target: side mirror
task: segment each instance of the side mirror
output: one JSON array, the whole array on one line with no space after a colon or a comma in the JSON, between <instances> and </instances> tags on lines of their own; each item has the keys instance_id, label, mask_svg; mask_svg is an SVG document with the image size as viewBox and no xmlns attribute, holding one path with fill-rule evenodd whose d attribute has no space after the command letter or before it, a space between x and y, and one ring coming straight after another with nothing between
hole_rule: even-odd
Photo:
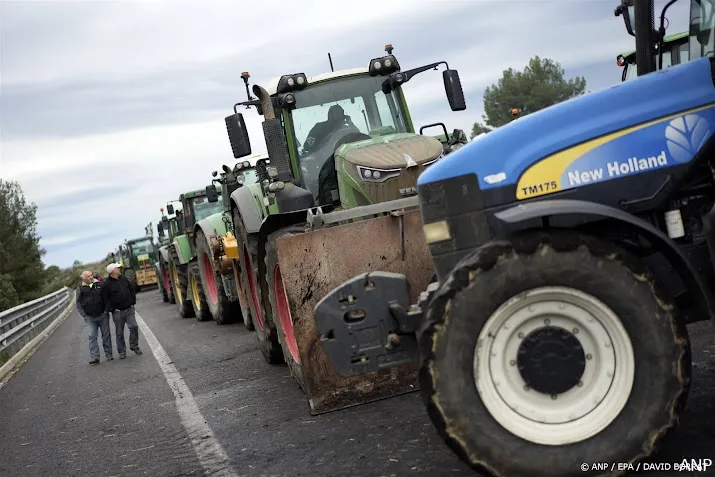
<instances>
[{"instance_id":1,"label":"side mirror","mask_svg":"<svg viewBox=\"0 0 715 477\"><path fill-rule=\"evenodd\" d=\"M459 129L454 129L452 135L452 141L456 143L467 143L468 139L466 134L463 130Z\"/></svg>"},{"instance_id":2,"label":"side mirror","mask_svg":"<svg viewBox=\"0 0 715 477\"><path fill-rule=\"evenodd\" d=\"M622 14L627 33L632 36L635 36L635 20L633 0L622 0L621 4L615 10L615 16L621 16Z\"/></svg>"},{"instance_id":3,"label":"side mirror","mask_svg":"<svg viewBox=\"0 0 715 477\"><path fill-rule=\"evenodd\" d=\"M174 214L174 209L173 205L169 204L168 206L167 204L167 213L170 215Z\"/></svg>"},{"instance_id":4,"label":"side mirror","mask_svg":"<svg viewBox=\"0 0 715 477\"><path fill-rule=\"evenodd\" d=\"M236 113L225 118L226 127L234 157L237 159L251 154L251 149L250 140L246 128L243 116L241 113Z\"/></svg>"},{"instance_id":5,"label":"side mirror","mask_svg":"<svg viewBox=\"0 0 715 477\"><path fill-rule=\"evenodd\" d=\"M158 223L160 224L157 224L157 228L158 234L161 238L162 237L164 236L164 229L162 223Z\"/></svg>"},{"instance_id":6,"label":"side mirror","mask_svg":"<svg viewBox=\"0 0 715 477\"><path fill-rule=\"evenodd\" d=\"M206 186L206 194L207 200L209 203L213 203L218 202L218 195L216 187L213 183L210 185Z\"/></svg>"},{"instance_id":7,"label":"side mirror","mask_svg":"<svg viewBox=\"0 0 715 477\"><path fill-rule=\"evenodd\" d=\"M460 80L459 75L457 70L448 70L443 70L443 76L445 91L452 111L462 111L466 109L466 103Z\"/></svg>"}]
</instances>

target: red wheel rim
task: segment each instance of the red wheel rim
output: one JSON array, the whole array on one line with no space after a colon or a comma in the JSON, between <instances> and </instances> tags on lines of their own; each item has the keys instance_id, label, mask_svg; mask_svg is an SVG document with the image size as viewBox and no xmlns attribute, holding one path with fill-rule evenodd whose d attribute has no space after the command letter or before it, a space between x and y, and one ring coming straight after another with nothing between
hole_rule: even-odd
<instances>
[{"instance_id":1,"label":"red wheel rim","mask_svg":"<svg viewBox=\"0 0 715 477\"><path fill-rule=\"evenodd\" d=\"M276 300L277 311L288 349L293 359L296 363L300 364L300 358L296 340L292 323L292 318L279 266L275 265L273 272L274 284L274 293Z\"/></svg>"},{"instance_id":2,"label":"red wheel rim","mask_svg":"<svg viewBox=\"0 0 715 477\"><path fill-rule=\"evenodd\" d=\"M207 253L203 253L203 260L205 273L205 277L206 283L203 284L205 291L208 291L208 296L212 304L213 303L217 303L218 299L217 287L215 278L210 259Z\"/></svg>"},{"instance_id":3,"label":"red wheel rim","mask_svg":"<svg viewBox=\"0 0 715 477\"><path fill-rule=\"evenodd\" d=\"M262 313L257 293L256 286L255 276L253 272L251 260L249 256L248 251L244 245L244 254L245 262L248 278L250 294L251 294L251 300L253 304L258 324L261 329L264 329L264 325Z\"/></svg>"},{"instance_id":4,"label":"red wheel rim","mask_svg":"<svg viewBox=\"0 0 715 477\"><path fill-rule=\"evenodd\" d=\"M169 278L168 273L165 266L162 265L161 267L164 284L164 288L169 295L171 292L171 285L169 281Z\"/></svg>"}]
</instances>

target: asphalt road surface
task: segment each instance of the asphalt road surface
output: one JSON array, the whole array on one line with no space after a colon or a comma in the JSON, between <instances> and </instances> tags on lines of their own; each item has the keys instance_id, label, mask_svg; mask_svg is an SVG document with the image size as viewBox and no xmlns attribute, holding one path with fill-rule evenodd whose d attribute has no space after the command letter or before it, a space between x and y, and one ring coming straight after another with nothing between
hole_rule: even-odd
<instances>
[{"instance_id":1,"label":"asphalt road surface","mask_svg":"<svg viewBox=\"0 0 715 477\"><path fill-rule=\"evenodd\" d=\"M0 391L0 476L182 476L186 475L245 476L440 476L471 477L475 475L449 451L431 427L417 392L319 416L311 416L305 397L290 376L286 367L266 365L256 344L255 337L241 325L218 326L214 323L180 318L175 305L163 303L156 289L139 293L137 311L145 325L140 334L141 357L130 351L126 360L102 361L99 366L89 367L83 319L74 311ZM707 322L689 327L693 346L693 385L680 428L654 462L679 462L684 458L715 458L715 328ZM707 475L702 473L650 471L651 477ZM715 475L714 467L706 474Z\"/></svg>"}]
</instances>

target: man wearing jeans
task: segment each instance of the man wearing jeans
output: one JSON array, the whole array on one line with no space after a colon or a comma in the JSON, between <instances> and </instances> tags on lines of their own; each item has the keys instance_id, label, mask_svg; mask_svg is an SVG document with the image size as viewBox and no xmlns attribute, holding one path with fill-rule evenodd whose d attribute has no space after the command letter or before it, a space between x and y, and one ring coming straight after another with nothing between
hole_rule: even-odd
<instances>
[{"instance_id":1,"label":"man wearing jeans","mask_svg":"<svg viewBox=\"0 0 715 477\"><path fill-rule=\"evenodd\" d=\"M125 276L121 275L121 265L117 263L112 263L107 266L108 277L102 284L106 309L108 312L112 312L119 355L120 359L126 358L126 347L124 337L124 328L126 323L129 329L129 343L130 349L138 355L143 354L138 345L138 326L136 321L134 304L136 304L136 300L135 289Z\"/></svg>"},{"instance_id":2,"label":"man wearing jeans","mask_svg":"<svg viewBox=\"0 0 715 477\"><path fill-rule=\"evenodd\" d=\"M76 306L79 313L84 319L88 330L90 360L88 364L95 365L99 363L98 330L101 330L104 352L107 360L113 360L111 339L109 323L109 316L106 310L103 294L100 283L94 278L91 271L83 271L80 276L83 281L76 294Z\"/></svg>"}]
</instances>

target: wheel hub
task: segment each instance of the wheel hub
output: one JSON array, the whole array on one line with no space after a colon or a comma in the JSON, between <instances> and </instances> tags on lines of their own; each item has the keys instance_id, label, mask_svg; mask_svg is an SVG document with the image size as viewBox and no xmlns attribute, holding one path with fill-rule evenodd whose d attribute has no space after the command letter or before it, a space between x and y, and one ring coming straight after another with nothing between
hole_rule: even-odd
<instances>
[{"instance_id":1,"label":"wheel hub","mask_svg":"<svg viewBox=\"0 0 715 477\"><path fill-rule=\"evenodd\" d=\"M538 288L520 293L504 303L489 317L480 332L474 354L474 372L475 382L481 401L495 420L508 431L528 441L544 445L562 445L580 442L600 432L618 416L630 396L635 372L635 359L630 339L618 316L604 303L593 296L572 288L552 286Z\"/></svg>"},{"instance_id":2,"label":"wheel hub","mask_svg":"<svg viewBox=\"0 0 715 477\"><path fill-rule=\"evenodd\" d=\"M517 357L517 367L527 386L538 392L551 395L561 394L576 386L580 381L584 373L586 365L586 355L580 342L575 335L563 328L547 326L533 331L526 336L519 347Z\"/></svg>"}]
</instances>

